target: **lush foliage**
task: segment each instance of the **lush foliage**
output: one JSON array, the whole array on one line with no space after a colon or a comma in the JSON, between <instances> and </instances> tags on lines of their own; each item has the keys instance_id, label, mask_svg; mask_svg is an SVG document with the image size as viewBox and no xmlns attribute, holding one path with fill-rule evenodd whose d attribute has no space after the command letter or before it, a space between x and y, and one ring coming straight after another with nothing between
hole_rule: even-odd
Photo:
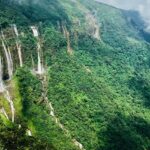
<instances>
[{"instance_id":1,"label":"lush foliage","mask_svg":"<svg viewBox=\"0 0 150 150\"><path fill-rule=\"evenodd\" d=\"M60 1L54 0L45 0L41 2L28 1L21 3L4 3L0 1L0 22L7 37L7 41L11 48L13 55L16 70L15 75L15 86L18 91L21 102L15 107L21 107L18 112L17 117L17 121L15 125L9 124L4 125L3 119L0 125L0 146L9 149L7 142L15 149L28 148L39 149L77 150L72 141L73 138L77 139L88 150L150 150L150 134L149 130L150 126L150 63L150 44L145 39L149 38L149 34L142 34L144 25L139 16L136 12L127 12L102 4L88 0L71 1L67 0ZM33 68L37 67L37 39L33 37L32 32L29 26L35 24L37 25L40 33L39 37L42 50L42 61L46 70L47 84L46 91L43 91L43 77L34 74ZM18 69L16 51L14 48L15 40L9 32L9 24L17 23L20 32L24 32L19 37L21 41L24 64L24 68ZM86 19L89 13L96 19L100 29L101 40L97 40L91 35L87 29L88 23ZM43 98L43 92L45 92L48 99L54 107L56 116L69 132L70 136L65 134L54 121L52 116L49 115L49 111ZM74 53L70 56L67 52L67 39L63 33L63 28L67 28L70 33L70 43ZM32 137L28 137L26 133L27 128L32 131ZM7 70L4 70L4 79L7 75ZM5 106L3 100L0 96L2 102L0 104ZM23 125L19 131L18 124ZM4 55L2 51L0 55Z\"/></svg>"}]
</instances>

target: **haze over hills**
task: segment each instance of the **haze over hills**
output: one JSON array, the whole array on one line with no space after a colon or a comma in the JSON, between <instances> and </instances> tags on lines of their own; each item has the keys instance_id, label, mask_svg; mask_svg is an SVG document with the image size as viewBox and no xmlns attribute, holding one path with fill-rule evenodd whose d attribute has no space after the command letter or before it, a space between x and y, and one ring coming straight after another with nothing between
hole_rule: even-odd
<instances>
[{"instance_id":1,"label":"haze over hills","mask_svg":"<svg viewBox=\"0 0 150 150\"><path fill-rule=\"evenodd\" d=\"M134 10L125 10L116 8L99 2L88 0L24 0L0 0L0 24L1 28L0 39L0 135L0 149L15 150L121 150L150 150L150 144L150 79L150 36L145 27L145 22L139 13Z\"/></svg>"},{"instance_id":2,"label":"haze over hills","mask_svg":"<svg viewBox=\"0 0 150 150\"><path fill-rule=\"evenodd\" d=\"M104 4L108 4L112 6L116 6L115 7L127 10L133 10L138 11L145 23L145 31L150 32L150 9L149 11L150 1L148 0L135 0L129 1L131 0L121 1L120 3L120 0L97 0L95 1L106 3Z\"/></svg>"}]
</instances>

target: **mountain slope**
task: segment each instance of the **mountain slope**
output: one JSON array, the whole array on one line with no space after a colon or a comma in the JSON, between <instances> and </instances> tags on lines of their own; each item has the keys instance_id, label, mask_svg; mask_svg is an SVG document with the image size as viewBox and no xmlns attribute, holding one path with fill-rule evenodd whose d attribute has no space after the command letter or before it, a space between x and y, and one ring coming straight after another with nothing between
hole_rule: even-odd
<instances>
[{"instance_id":1,"label":"mountain slope","mask_svg":"<svg viewBox=\"0 0 150 150\"><path fill-rule=\"evenodd\" d=\"M96 2L88 0L64 0L22 1L0 1L0 22L1 26L0 63L1 74L0 75L0 110L1 108L0 121L0 146L4 149L37 149L42 149L73 150L77 149L96 150L146 150L150 149L150 135L149 130L150 124L149 111L150 104L149 100L150 94L150 70L149 66L150 54L149 52L150 46L147 39L143 33L144 29L143 21L136 12L129 12ZM13 105L15 109L15 113L14 124L12 118L13 110ZM23 66L20 64L22 58ZM11 70L13 74L11 77Z\"/></svg>"}]
</instances>

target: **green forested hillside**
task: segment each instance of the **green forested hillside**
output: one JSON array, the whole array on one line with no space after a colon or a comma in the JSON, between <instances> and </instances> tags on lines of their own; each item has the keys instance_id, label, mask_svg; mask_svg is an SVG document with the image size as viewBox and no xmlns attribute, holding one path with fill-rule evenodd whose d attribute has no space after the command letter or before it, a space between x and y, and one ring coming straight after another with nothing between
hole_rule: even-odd
<instances>
[{"instance_id":1,"label":"green forested hillside","mask_svg":"<svg viewBox=\"0 0 150 150\"><path fill-rule=\"evenodd\" d=\"M0 23L1 27L0 58L0 71L3 72L0 78L0 148L11 150L76 150L146 150L150 150L150 56L149 33L144 33L144 23L137 12L127 11L122 10L100 3L88 0L23 0L18 1L12 0L0 0ZM10 78L9 69L9 64L4 45L12 56L13 72L13 76ZM11 103L8 99L9 94L15 109L15 117L14 122L11 121L12 111L10 107ZM13 31L14 23L18 29L18 36L15 36ZM19 49L21 49L23 65L20 64ZM35 29L39 32L37 36ZM4 85L5 90L1 89Z\"/></svg>"}]
</instances>

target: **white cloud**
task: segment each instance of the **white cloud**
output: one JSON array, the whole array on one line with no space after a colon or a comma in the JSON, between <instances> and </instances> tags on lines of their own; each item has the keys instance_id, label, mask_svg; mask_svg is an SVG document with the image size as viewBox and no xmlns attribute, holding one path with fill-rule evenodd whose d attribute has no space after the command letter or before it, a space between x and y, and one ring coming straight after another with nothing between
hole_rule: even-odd
<instances>
[{"instance_id":1,"label":"white cloud","mask_svg":"<svg viewBox=\"0 0 150 150\"><path fill-rule=\"evenodd\" d=\"M146 30L150 32L150 0L95 0L97 1L108 4L114 6L118 8L129 10L135 10L139 11L139 12L145 21L146 25L147 25L147 29Z\"/></svg>"}]
</instances>

